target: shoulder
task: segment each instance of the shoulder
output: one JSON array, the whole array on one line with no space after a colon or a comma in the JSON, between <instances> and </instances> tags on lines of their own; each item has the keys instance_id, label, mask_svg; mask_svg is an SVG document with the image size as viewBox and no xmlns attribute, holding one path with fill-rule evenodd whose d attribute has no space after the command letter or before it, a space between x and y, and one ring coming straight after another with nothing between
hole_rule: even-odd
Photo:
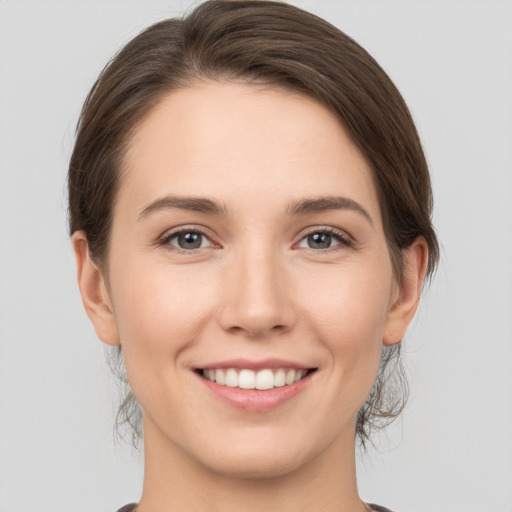
<instances>
[{"instance_id":1,"label":"shoulder","mask_svg":"<svg viewBox=\"0 0 512 512\"><path fill-rule=\"evenodd\" d=\"M371 508L376 512L393 512L388 509L384 507L374 504L369 504L370 508ZM134 502L133 504L129 504L123 507L116 512L133 512L136 504Z\"/></svg>"},{"instance_id":2,"label":"shoulder","mask_svg":"<svg viewBox=\"0 0 512 512\"><path fill-rule=\"evenodd\" d=\"M133 504L129 504L119 509L117 512L133 512L136 505L136 503L131 503Z\"/></svg>"},{"instance_id":3,"label":"shoulder","mask_svg":"<svg viewBox=\"0 0 512 512\"><path fill-rule=\"evenodd\" d=\"M392 511L385 507L374 504L368 504L369 507L376 512L392 512ZM119 512L121 512L120 510Z\"/></svg>"},{"instance_id":4,"label":"shoulder","mask_svg":"<svg viewBox=\"0 0 512 512\"><path fill-rule=\"evenodd\" d=\"M368 506L373 510L375 510L375 512L392 512L392 511L388 509L390 508L382 507L379 505L375 505L375 503L368 503ZM120 510L119 512L121 512Z\"/></svg>"}]
</instances>

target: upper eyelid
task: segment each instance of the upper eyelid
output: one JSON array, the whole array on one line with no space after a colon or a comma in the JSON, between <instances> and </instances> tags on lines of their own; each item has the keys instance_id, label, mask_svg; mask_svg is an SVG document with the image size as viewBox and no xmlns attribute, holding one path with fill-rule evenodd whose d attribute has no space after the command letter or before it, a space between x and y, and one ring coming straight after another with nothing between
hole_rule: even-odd
<instances>
[{"instance_id":1,"label":"upper eyelid","mask_svg":"<svg viewBox=\"0 0 512 512\"><path fill-rule=\"evenodd\" d=\"M326 225L322 226L323 225L312 226L305 228L298 233L297 237L300 241L305 237L315 233L319 233L326 232L336 235L341 236L339 237L350 239L351 241L355 241L355 238L347 231L343 229L330 226Z\"/></svg>"},{"instance_id":2,"label":"upper eyelid","mask_svg":"<svg viewBox=\"0 0 512 512\"><path fill-rule=\"evenodd\" d=\"M296 250L303 249L309 251L314 251L314 253L329 253L357 247L357 242L353 236L352 236L344 230L330 226L326 226L322 227L314 227L311 229L298 235L297 240L291 248ZM307 247L301 247L300 244L309 236L316 233L327 233L338 239L338 243L331 247L320 249L315 249Z\"/></svg>"},{"instance_id":3,"label":"upper eyelid","mask_svg":"<svg viewBox=\"0 0 512 512\"><path fill-rule=\"evenodd\" d=\"M210 229L201 225L183 225L168 229L161 234L157 239L159 243L169 240L183 232L197 232L204 236L213 244L220 246L222 246L215 233L212 234ZM314 225L303 228L295 237L295 241L292 246L295 246L306 237L312 234L326 232L335 235L352 243L356 242L355 238L350 233L343 229L327 225Z\"/></svg>"},{"instance_id":4,"label":"upper eyelid","mask_svg":"<svg viewBox=\"0 0 512 512\"><path fill-rule=\"evenodd\" d=\"M178 227L167 230L160 236L157 238L156 242L158 246L167 246L167 248L173 247L173 249L177 251L181 251L191 253L198 251L204 250L213 247L221 247L221 244L215 241L212 236L207 233L206 230L196 226L194 227L189 227L186 226L182 227ZM169 243L173 239L182 233L186 233L188 232L195 232L200 234L206 238L209 242L209 247L206 247L194 249L183 249L179 247Z\"/></svg>"},{"instance_id":5,"label":"upper eyelid","mask_svg":"<svg viewBox=\"0 0 512 512\"><path fill-rule=\"evenodd\" d=\"M177 235L184 232L197 232L205 236L210 240L213 236L210 234L211 230L207 228L200 225L182 225L184 226L179 226L165 230L158 238L159 240L169 238Z\"/></svg>"}]
</instances>

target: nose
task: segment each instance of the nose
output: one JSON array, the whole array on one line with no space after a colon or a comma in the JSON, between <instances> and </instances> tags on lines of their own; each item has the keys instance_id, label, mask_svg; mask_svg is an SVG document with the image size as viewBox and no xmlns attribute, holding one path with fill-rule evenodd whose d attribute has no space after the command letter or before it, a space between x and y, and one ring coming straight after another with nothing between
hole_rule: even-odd
<instances>
[{"instance_id":1,"label":"nose","mask_svg":"<svg viewBox=\"0 0 512 512\"><path fill-rule=\"evenodd\" d=\"M239 333L251 338L263 337L284 332L290 329L295 321L296 317L291 295L292 289L284 268L279 263L279 258L270 251L265 253L254 251L250 254L244 254L229 265L224 286L222 305L219 314L219 322L224 330L233 333Z\"/></svg>"}]
</instances>

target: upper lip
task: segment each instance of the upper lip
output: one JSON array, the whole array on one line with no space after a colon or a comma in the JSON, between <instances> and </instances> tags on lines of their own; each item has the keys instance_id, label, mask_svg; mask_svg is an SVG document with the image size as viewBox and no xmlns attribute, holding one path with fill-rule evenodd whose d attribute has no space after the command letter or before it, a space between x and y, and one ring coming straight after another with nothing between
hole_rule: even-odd
<instances>
[{"instance_id":1,"label":"upper lip","mask_svg":"<svg viewBox=\"0 0 512 512\"><path fill-rule=\"evenodd\" d=\"M256 371L264 369L290 368L297 369L309 369L313 368L312 366L299 363L294 361L275 358L270 358L259 360L251 360L242 358L238 358L210 363L199 367L201 369L225 369L229 368L240 369L248 369Z\"/></svg>"}]
</instances>

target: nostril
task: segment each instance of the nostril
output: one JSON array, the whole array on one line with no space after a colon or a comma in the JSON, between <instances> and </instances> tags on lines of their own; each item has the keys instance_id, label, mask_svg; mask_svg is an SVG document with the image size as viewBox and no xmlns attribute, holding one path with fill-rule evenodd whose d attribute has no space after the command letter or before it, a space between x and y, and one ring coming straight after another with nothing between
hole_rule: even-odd
<instances>
[{"instance_id":1,"label":"nostril","mask_svg":"<svg viewBox=\"0 0 512 512\"><path fill-rule=\"evenodd\" d=\"M262 337L271 334L276 335L288 330L296 320L296 316L292 301L289 295L284 292L285 288L276 277L264 271L256 271L253 266L246 268L244 273L237 276L233 274L226 284L225 292L226 296L221 308L218 309L217 318L222 328L227 332L241 334L254 338Z\"/></svg>"},{"instance_id":2,"label":"nostril","mask_svg":"<svg viewBox=\"0 0 512 512\"><path fill-rule=\"evenodd\" d=\"M246 322L242 325L234 325L227 328L227 331L233 334L243 334L247 335L252 338L256 338L263 337L270 334L279 334L285 332L288 328L285 324L280 324L268 327L268 324L252 322Z\"/></svg>"}]
</instances>

